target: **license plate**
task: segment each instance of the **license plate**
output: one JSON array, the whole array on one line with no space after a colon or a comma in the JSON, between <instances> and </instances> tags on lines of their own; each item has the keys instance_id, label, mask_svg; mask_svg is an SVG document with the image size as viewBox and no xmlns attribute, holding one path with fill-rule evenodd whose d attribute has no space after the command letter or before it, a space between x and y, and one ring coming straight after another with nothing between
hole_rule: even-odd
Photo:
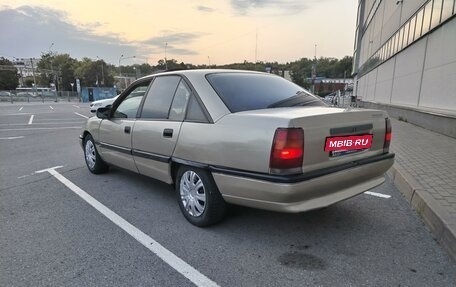
<instances>
[{"instance_id":1,"label":"license plate","mask_svg":"<svg viewBox=\"0 0 456 287\"><path fill-rule=\"evenodd\" d=\"M324 151L326 152L337 151L343 151L356 150L369 149L372 144L373 135L367 134L369 135L361 135L345 136L327 137L326 139Z\"/></svg>"}]
</instances>

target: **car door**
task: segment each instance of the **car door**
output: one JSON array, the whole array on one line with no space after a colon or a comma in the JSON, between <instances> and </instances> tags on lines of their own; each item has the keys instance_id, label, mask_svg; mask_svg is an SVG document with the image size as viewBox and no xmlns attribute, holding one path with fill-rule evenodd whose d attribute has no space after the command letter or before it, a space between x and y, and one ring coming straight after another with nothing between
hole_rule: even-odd
<instances>
[{"instance_id":1,"label":"car door","mask_svg":"<svg viewBox=\"0 0 456 287\"><path fill-rule=\"evenodd\" d=\"M186 107L191 94L191 89L180 76L174 75L156 77L152 83L143 104L140 116L136 121L132 137L133 157L137 167L140 173L168 183L172 183L172 179L170 169L171 158L178 138L182 122L185 116Z\"/></svg>"},{"instance_id":2,"label":"car door","mask_svg":"<svg viewBox=\"0 0 456 287\"><path fill-rule=\"evenodd\" d=\"M141 81L130 86L125 93L121 95L122 101L114 106L110 113L110 117L107 119L103 119L100 124L99 135L101 150L104 160L109 163L138 173L132 155L131 137L140 105L151 80L147 80Z\"/></svg>"}]
</instances>

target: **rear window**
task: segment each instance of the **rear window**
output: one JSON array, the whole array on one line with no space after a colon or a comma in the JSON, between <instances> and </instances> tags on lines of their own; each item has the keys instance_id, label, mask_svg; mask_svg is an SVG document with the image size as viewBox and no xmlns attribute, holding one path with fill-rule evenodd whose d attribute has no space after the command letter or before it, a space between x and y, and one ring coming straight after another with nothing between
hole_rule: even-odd
<instances>
[{"instance_id":1,"label":"rear window","mask_svg":"<svg viewBox=\"0 0 456 287\"><path fill-rule=\"evenodd\" d=\"M282 78L274 75L242 73L215 73L206 76L211 85L231 112L236 112L260 109L281 107L302 106L327 106L319 98L309 93L301 87Z\"/></svg>"}]
</instances>

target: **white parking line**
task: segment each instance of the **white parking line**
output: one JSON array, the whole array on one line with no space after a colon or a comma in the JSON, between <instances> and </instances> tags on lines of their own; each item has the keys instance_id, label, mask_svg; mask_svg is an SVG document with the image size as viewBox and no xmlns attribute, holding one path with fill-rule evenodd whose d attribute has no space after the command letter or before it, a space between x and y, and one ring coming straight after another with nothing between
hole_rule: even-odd
<instances>
[{"instance_id":1,"label":"white parking line","mask_svg":"<svg viewBox=\"0 0 456 287\"><path fill-rule=\"evenodd\" d=\"M386 198L387 199L392 197L389 195L384 194L380 193L373 192L369 191L364 192L365 194L374 196L382 198Z\"/></svg>"},{"instance_id":2,"label":"white parking line","mask_svg":"<svg viewBox=\"0 0 456 287\"><path fill-rule=\"evenodd\" d=\"M58 127L40 128L27 128L9 129L0 129L0 132L5 131L24 131L41 130L54 130L71 129L81 129L81 126L76 126L78 127L72 126L70 127Z\"/></svg>"},{"instance_id":3,"label":"white parking line","mask_svg":"<svg viewBox=\"0 0 456 287\"><path fill-rule=\"evenodd\" d=\"M18 111L21 111L23 108L24 107L20 107Z\"/></svg>"},{"instance_id":4,"label":"white parking line","mask_svg":"<svg viewBox=\"0 0 456 287\"><path fill-rule=\"evenodd\" d=\"M0 116L14 116L25 115L29 115L32 113L13 113L11 114L0 114Z\"/></svg>"},{"instance_id":5,"label":"white parking line","mask_svg":"<svg viewBox=\"0 0 456 287\"><path fill-rule=\"evenodd\" d=\"M34 115L31 115L30 119L29 120L28 125L31 125L33 123Z\"/></svg>"},{"instance_id":6,"label":"white parking line","mask_svg":"<svg viewBox=\"0 0 456 287\"><path fill-rule=\"evenodd\" d=\"M88 119L89 117L86 116L76 112L73 113L84 118Z\"/></svg>"},{"instance_id":7,"label":"white parking line","mask_svg":"<svg viewBox=\"0 0 456 287\"><path fill-rule=\"evenodd\" d=\"M51 110L53 110L55 109L51 106L49 106Z\"/></svg>"},{"instance_id":8,"label":"white parking line","mask_svg":"<svg viewBox=\"0 0 456 287\"><path fill-rule=\"evenodd\" d=\"M182 275L198 286L218 286L216 283L204 275L167 249L159 243L140 230L111 210L98 201L66 178L55 170L62 166L60 166L37 171L35 173L41 173L48 172L63 184L102 214L119 227L156 255Z\"/></svg>"},{"instance_id":9,"label":"white parking line","mask_svg":"<svg viewBox=\"0 0 456 287\"><path fill-rule=\"evenodd\" d=\"M33 124L34 126L41 125L53 125L70 124L78 124L78 123L82 124L84 122L82 122L83 120L79 118L78 117L78 122L73 121L69 122L62 121L62 120L59 122L36 122L36 120ZM29 125L27 124L15 123L13 124L0 124L0 128L2 126L20 126Z\"/></svg>"},{"instance_id":10,"label":"white parking line","mask_svg":"<svg viewBox=\"0 0 456 287\"><path fill-rule=\"evenodd\" d=\"M76 105L71 105L74 107L78 108L79 110L80 107Z\"/></svg>"},{"instance_id":11,"label":"white parking line","mask_svg":"<svg viewBox=\"0 0 456 287\"><path fill-rule=\"evenodd\" d=\"M18 136L14 137L6 137L0 138L0 140L7 140L20 139L25 137L23 136Z\"/></svg>"}]
</instances>

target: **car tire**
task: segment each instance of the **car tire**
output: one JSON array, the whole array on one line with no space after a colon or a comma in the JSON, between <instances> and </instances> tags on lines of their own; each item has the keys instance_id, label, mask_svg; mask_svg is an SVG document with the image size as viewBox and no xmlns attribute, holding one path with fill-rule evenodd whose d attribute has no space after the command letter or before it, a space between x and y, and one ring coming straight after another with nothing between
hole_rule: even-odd
<instances>
[{"instance_id":1,"label":"car tire","mask_svg":"<svg viewBox=\"0 0 456 287\"><path fill-rule=\"evenodd\" d=\"M215 224L223 219L226 213L227 206L216 185L211 175L208 171L198 168L187 166L181 166L178 171L176 178L176 192L179 206L185 218L194 225L200 227L204 227Z\"/></svg>"},{"instance_id":2,"label":"car tire","mask_svg":"<svg viewBox=\"0 0 456 287\"><path fill-rule=\"evenodd\" d=\"M84 156L86 164L90 172L94 174L99 174L104 173L108 171L109 167L103 160L99 154L96 148L95 143L92 136L89 133L84 139Z\"/></svg>"}]
</instances>

